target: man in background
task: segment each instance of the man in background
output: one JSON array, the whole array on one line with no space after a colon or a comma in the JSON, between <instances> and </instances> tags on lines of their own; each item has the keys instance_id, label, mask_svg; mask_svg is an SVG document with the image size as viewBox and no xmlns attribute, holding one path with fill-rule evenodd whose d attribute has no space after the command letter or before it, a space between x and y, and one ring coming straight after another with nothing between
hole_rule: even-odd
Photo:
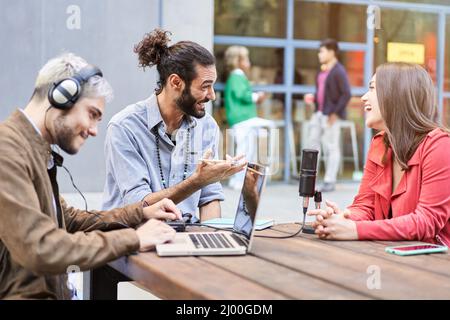
<instances>
[{"instance_id":1,"label":"man in background","mask_svg":"<svg viewBox=\"0 0 450 320\"><path fill-rule=\"evenodd\" d=\"M341 154L340 147L340 134L339 119L346 119L346 106L351 97L349 81L344 66L339 62L337 57L338 49L338 43L333 39L326 39L320 43L318 56L321 66L316 78L316 91L314 97L310 94L305 96L305 101L314 99L315 103L315 110L310 121L309 125L308 148L319 150L323 149L325 164L325 169L324 184L318 189L323 192L334 191L338 172Z\"/></svg>"}]
</instances>

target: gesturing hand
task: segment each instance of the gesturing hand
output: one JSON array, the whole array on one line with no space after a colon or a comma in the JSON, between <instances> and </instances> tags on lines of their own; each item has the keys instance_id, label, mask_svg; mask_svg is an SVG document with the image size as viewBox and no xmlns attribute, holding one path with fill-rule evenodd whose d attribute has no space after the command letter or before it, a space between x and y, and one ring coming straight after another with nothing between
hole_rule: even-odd
<instances>
[{"instance_id":1,"label":"gesturing hand","mask_svg":"<svg viewBox=\"0 0 450 320\"><path fill-rule=\"evenodd\" d=\"M211 159L211 161L207 161L211 158L211 152L209 149L204 155L202 160L197 166L197 168L193 176L200 183L201 187L223 180L237 173L244 169L247 164L246 160L241 162L243 163L238 163L245 157L243 156L231 157L227 155L227 159L218 161Z\"/></svg>"}]
</instances>

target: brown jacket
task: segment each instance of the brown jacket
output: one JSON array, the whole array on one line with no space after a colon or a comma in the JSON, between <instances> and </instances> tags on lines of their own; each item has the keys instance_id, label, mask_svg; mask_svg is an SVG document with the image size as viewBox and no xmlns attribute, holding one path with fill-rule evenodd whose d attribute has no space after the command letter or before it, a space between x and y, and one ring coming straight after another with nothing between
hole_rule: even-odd
<instances>
[{"instance_id":1,"label":"brown jacket","mask_svg":"<svg viewBox=\"0 0 450 320\"><path fill-rule=\"evenodd\" d=\"M82 270L94 268L137 250L139 246L139 240L134 229L111 230L117 221L133 227L141 223L143 216L142 205L136 204L105 212L96 211L101 217L68 206L62 198L60 199L64 218L63 229L58 228L53 202L51 183L47 171L47 166L50 155L50 146L37 132L22 112L16 110L6 121L0 124L0 299L70 299L66 272L69 266L76 266Z\"/></svg>"}]
</instances>

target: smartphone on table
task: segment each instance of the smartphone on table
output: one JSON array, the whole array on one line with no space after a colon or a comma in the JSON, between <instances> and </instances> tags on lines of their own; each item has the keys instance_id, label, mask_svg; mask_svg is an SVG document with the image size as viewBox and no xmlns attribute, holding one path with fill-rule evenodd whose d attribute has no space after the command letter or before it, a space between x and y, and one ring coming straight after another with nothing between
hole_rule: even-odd
<instances>
[{"instance_id":1,"label":"smartphone on table","mask_svg":"<svg viewBox=\"0 0 450 320\"><path fill-rule=\"evenodd\" d=\"M441 245L425 243L420 243L416 244L408 245L403 245L387 247L385 249L386 252L402 256L414 255L423 254L438 253L447 252L448 247Z\"/></svg>"}]
</instances>

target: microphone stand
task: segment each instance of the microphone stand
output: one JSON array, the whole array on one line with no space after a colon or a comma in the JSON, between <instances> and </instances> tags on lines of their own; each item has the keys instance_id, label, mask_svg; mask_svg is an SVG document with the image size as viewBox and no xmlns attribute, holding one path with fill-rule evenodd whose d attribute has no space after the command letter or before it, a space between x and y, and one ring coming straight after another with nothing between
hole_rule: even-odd
<instances>
[{"instance_id":1,"label":"microphone stand","mask_svg":"<svg viewBox=\"0 0 450 320\"><path fill-rule=\"evenodd\" d=\"M321 208L322 196L320 191L315 191L314 196L315 209L319 209ZM315 230L312 226L306 225L305 218L304 220L304 224L305 224L303 228L303 233L311 234L315 234ZM307 210L309 202L310 201L305 202L305 199L303 202L303 211L305 215ZM306 202L306 207L305 205Z\"/></svg>"}]
</instances>

